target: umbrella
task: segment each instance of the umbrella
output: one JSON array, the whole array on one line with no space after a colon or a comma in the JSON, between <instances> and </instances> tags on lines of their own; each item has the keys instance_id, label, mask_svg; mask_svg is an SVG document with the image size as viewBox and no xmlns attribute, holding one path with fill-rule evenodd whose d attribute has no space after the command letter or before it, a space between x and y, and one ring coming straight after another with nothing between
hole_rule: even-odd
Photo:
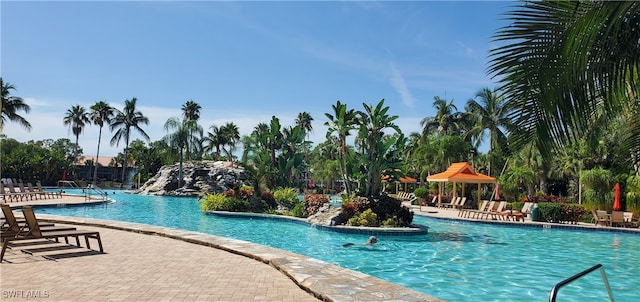
<instances>
[{"instance_id":1,"label":"umbrella","mask_svg":"<svg viewBox=\"0 0 640 302\"><path fill-rule=\"evenodd\" d=\"M618 183L616 183L614 187L614 201L613 210L614 210L618 211L622 209L620 202L620 184Z\"/></svg>"},{"instance_id":2,"label":"umbrella","mask_svg":"<svg viewBox=\"0 0 640 302\"><path fill-rule=\"evenodd\" d=\"M500 182L498 182L496 183L495 194L495 200L499 201L500 199L499 193L500 191Z\"/></svg>"},{"instance_id":3,"label":"umbrella","mask_svg":"<svg viewBox=\"0 0 640 302\"><path fill-rule=\"evenodd\" d=\"M65 181L66 181L67 176L67 172L66 169L63 169L62 180Z\"/></svg>"}]
</instances>

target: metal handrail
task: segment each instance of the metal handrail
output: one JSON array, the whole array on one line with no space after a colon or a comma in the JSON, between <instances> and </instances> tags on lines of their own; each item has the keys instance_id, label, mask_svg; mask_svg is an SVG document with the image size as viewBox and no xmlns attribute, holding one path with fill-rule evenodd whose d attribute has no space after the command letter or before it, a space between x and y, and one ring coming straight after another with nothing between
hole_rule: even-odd
<instances>
[{"instance_id":1,"label":"metal handrail","mask_svg":"<svg viewBox=\"0 0 640 302\"><path fill-rule=\"evenodd\" d=\"M556 297L560 288L600 268L601 275L609 296L609 300L612 302L614 301L613 293L612 292L602 264L598 264L594 266L575 275L560 282L553 287L551 291L549 301L554 302L556 301Z\"/></svg>"},{"instance_id":2,"label":"metal handrail","mask_svg":"<svg viewBox=\"0 0 640 302\"><path fill-rule=\"evenodd\" d=\"M105 200L106 202L108 193L102 189L94 185L90 184L85 188L85 200L88 200L90 197L90 193L88 192L92 191L96 192L98 195L102 196L104 202Z\"/></svg>"}]
</instances>

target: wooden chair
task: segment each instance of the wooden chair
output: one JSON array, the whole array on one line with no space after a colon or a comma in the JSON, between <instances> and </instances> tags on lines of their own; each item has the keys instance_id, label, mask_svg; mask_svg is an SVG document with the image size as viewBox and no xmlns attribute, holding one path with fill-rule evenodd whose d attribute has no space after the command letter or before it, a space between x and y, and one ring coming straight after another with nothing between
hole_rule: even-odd
<instances>
[{"instance_id":1,"label":"wooden chair","mask_svg":"<svg viewBox=\"0 0 640 302\"><path fill-rule=\"evenodd\" d=\"M628 227L639 227L640 218L635 220L634 221L634 217L633 212L624 212L624 216L625 226Z\"/></svg>"},{"instance_id":2,"label":"wooden chair","mask_svg":"<svg viewBox=\"0 0 640 302\"><path fill-rule=\"evenodd\" d=\"M480 211L473 217L476 218L485 219L493 212L495 207L496 201L490 201L486 208L482 211Z\"/></svg>"},{"instance_id":3,"label":"wooden chair","mask_svg":"<svg viewBox=\"0 0 640 302\"><path fill-rule=\"evenodd\" d=\"M611 216L606 211L600 210L594 210L593 212L592 210L593 219L592 217L592 222L594 222L596 226L599 225L607 226L611 226Z\"/></svg>"},{"instance_id":4,"label":"wooden chair","mask_svg":"<svg viewBox=\"0 0 640 302\"><path fill-rule=\"evenodd\" d=\"M522 222L524 222L524 218L526 215L526 213L530 212L533 205L533 203L531 202L525 202L521 210L520 211L516 210L516 211L509 210L501 212L501 214L506 220L510 220L513 219L513 221L517 221L522 220Z\"/></svg>"},{"instance_id":5,"label":"wooden chair","mask_svg":"<svg viewBox=\"0 0 640 302\"><path fill-rule=\"evenodd\" d=\"M625 227L624 212L620 211L612 211L610 218L610 226L618 226Z\"/></svg>"},{"instance_id":6,"label":"wooden chair","mask_svg":"<svg viewBox=\"0 0 640 302\"><path fill-rule=\"evenodd\" d=\"M468 218L472 218L469 216L474 215L473 219L478 213L485 211L487 206L489 202L488 200L483 200L481 204L479 209L460 209L460 211L458 214L459 217Z\"/></svg>"},{"instance_id":7,"label":"wooden chair","mask_svg":"<svg viewBox=\"0 0 640 302\"><path fill-rule=\"evenodd\" d=\"M17 234L26 232L28 231L28 227L25 219L16 218L12 210L9 205L3 204L0 206L5 219L5 220L2 226L2 237L11 236L15 237ZM57 227L52 223L44 223L40 222L39 225L42 232L56 231L75 230L75 227Z\"/></svg>"},{"instance_id":8,"label":"wooden chair","mask_svg":"<svg viewBox=\"0 0 640 302\"><path fill-rule=\"evenodd\" d=\"M467 197L461 197L458 202L458 204L454 205L453 208L460 210L464 207L467 200Z\"/></svg>"},{"instance_id":9,"label":"wooden chair","mask_svg":"<svg viewBox=\"0 0 640 302\"><path fill-rule=\"evenodd\" d=\"M79 237L84 237L87 249L91 249L89 241L90 238L95 239L99 245L100 253L104 252L99 232L86 230L72 230L60 231L44 232L41 230L32 208L29 206L23 206L22 209L24 217L28 227L28 232L18 234L14 237L6 236L2 241L2 249L0 255L0 262L2 262L5 252L11 242L16 241L34 239L53 239L64 238L66 243L68 244L68 238L72 237L76 239L76 245L80 246Z\"/></svg>"}]
</instances>

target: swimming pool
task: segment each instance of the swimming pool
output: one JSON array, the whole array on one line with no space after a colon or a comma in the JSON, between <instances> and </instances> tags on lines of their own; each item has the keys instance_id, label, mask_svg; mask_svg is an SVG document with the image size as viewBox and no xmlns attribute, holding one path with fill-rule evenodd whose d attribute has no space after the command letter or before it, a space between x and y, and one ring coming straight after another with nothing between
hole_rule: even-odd
<instances>
[{"instance_id":1,"label":"swimming pool","mask_svg":"<svg viewBox=\"0 0 640 302\"><path fill-rule=\"evenodd\" d=\"M447 221L416 216L413 222L430 226L429 234L416 236L381 236L380 245L372 247L341 247L344 242L365 242L368 236L323 231L299 224L267 219L230 218L203 214L195 198L183 198L131 195L118 192L110 196L119 202L104 205L40 208L36 212L68 216L78 216L134 222L184 229L244 240L295 252L368 274L450 301L547 301L551 287L558 282L595 264L602 263L605 267L616 301L637 301L640 281L636 274L640 269L640 235L588 231L510 227ZM560 290L558 301L607 300L607 295L599 275L595 272Z\"/></svg>"}]
</instances>

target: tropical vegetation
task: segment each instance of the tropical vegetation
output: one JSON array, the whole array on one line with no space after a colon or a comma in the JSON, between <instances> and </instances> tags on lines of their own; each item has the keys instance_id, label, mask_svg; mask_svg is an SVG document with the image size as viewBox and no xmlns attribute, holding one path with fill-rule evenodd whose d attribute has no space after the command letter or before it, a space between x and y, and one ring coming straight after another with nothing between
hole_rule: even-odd
<instances>
[{"instance_id":1,"label":"tropical vegetation","mask_svg":"<svg viewBox=\"0 0 640 302\"><path fill-rule=\"evenodd\" d=\"M124 148L114 164L124 167L135 163L142 178L149 179L162 165L191 160L225 160L244 167L249 176L247 186L206 196L202 208L273 212L282 210L294 216L307 215L324 200L320 198L299 202L296 194L304 192L343 194L345 221L355 225L408 225L413 217L389 196L396 192L392 183L403 176L411 176L421 181L415 192L427 197L435 187L424 182L428 175L443 171L453 162L469 162L477 171L497 178L501 184L501 195L516 206L525 199L549 203L541 207L547 218L560 221L583 210L612 208L612 188L618 182L621 186L623 207L640 212L640 42L640 3L599 1L525 1L506 14L509 25L497 30L493 39L497 46L490 53L489 71L498 83L498 87L481 87L464 102L464 107L440 96L433 96L434 116L424 116L420 123L421 131L406 134L401 131L384 100L355 107L339 100L328 109L321 121L327 128L324 142L307 141L315 120L308 112L300 112L292 125L284 125L278 116L257 124L250 134L241 136L233 121L204 128L199 124L202 107L192 99L182 105L182 119L174 117L164 123L167 134L161 141L150 142L142 126L149 121L136 107L136 98L126 100L123 112L97 102L88 114L79 106L73 106L63 119L76 137L76 144L66 141L20 142L4 137L2 145L2 174L10 177L51 179L52 169L70 168L79 153L78 137L90 122L100 127L98 150L103 126L108 125L113 134L111 144L118 144L124 140ZM28 129L28 121L17 113L30 110L20 97L9 95L14 86L2 81L2 121L18 122ZM58 152L54 167L41 167L26 157L46 156L46 152ZM485 186L481 192L467 191L470 196L492 197L494 187ZM139 132L146 141L130 139L132 130ZM32 163L30 170L23 166Z\"/></svg>"}]
</instances>

